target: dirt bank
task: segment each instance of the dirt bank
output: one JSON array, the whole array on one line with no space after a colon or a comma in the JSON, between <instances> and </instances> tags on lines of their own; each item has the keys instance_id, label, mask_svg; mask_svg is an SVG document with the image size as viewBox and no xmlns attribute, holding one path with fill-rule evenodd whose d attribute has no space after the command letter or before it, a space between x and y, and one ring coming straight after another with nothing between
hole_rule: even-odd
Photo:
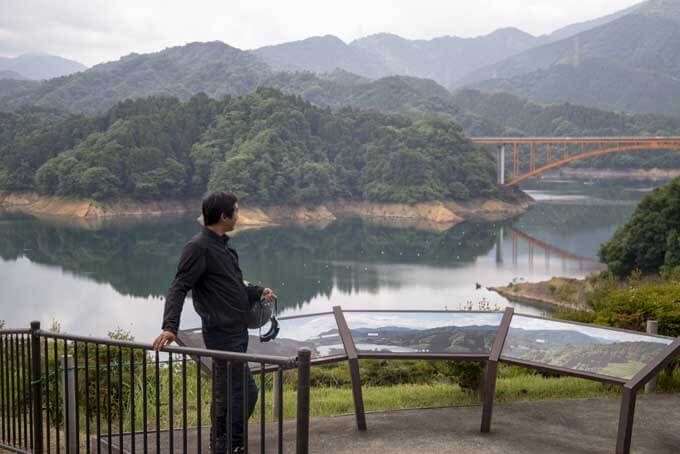
<instances>
[{"instance_id":1,"label":"dirt bank","mask_svg":"<svg viewBox=\"0 0 680 454\"><path fill-rule=\"evenodd\" d=\"M562 177L566 177L578 179L621 179L654 180L666 180L675 178L680 176L680 169L608 169L562 168L559 172L554 174Z\"/></svg>"},{"instance_id":2,"label":"dirt bank","mask_svg":"<svg viewBox=\"0 0 680 454\"><path fill-rule=\"evenodd\" d=\"M335 202L312 207L297 206L255 207L242 206L240 210L240 225L261 226L287 222L312 223L331 222L338 217L355 216L371 219L379 219L397 222L421 223L439 228L446 228L468 219L482 219L495 220L522 214L531 203L528 199L514 204L493 199L479 199L462 203L450 201L409 204L356 202ZM0 210L17 211L40 216L50 216L66 218L95 219L117 217L193 213L199 214L200 200L172 200L143 202L124 199L103 203L90 200L45 196L30 192L0 192Z\"/></svg>"}]
</instances>

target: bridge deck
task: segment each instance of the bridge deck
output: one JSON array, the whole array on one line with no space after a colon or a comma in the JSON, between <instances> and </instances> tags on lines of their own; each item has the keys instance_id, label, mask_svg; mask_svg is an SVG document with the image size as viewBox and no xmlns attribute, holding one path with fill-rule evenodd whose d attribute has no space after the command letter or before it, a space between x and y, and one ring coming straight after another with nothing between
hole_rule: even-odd
<instances>
[{"instance_id":1,"label":"bridge deck","mask_svg":"<svg viewBox=\"0 0 680 454\"><path fill-rule=\"evenodd\" d=\"M482 144L495 144L499 145L516 143L523 144L539 143L542 144L572 144L576 145L585 144L631 144L656 142L671 143L680 143L680 136L656 136L652 137L644 136L622 136L596 137L592 136L588 137L570 137L548 136L534 136L530 137L470 137L471 143Z\"/></svg>"},{"instance_id":2,"label":"bridge deck","mask_svg":"<svg viewBox=\"0 0 680 454\"><path fill-rule=\"evenodd\" d=\"M495 406L492 433L484 435L479 432L481 407L464 407L398 411L367 414L368 432L357 432L354 416L312 418L310 432L310 453L348 454L353 453L394 453L507 454L578 454L608 454L614 452L620 399L577 399L573 400L529 402L499 405ZM633 437L632 454L677 454L680 446L680 394L641 396L638 400ZM286 421L284 425L284 452L294 453L295 421ZM274 441L275 429L272 426L266 452L276 452ZM182 444L181 432L175 432L175 450L180 452ZM168 432L162 434L163 452L168 452ZM195 442L195 431L191 431L189 443L191 453ZM251 452L260 452L255 441L251 446ZM257 437L256 427L252 427L251 440ZM203 439L207 440L208 430L204 429ZM137 437L137 447L141 446L141 437Z\"/></svg>"}]
</instances>

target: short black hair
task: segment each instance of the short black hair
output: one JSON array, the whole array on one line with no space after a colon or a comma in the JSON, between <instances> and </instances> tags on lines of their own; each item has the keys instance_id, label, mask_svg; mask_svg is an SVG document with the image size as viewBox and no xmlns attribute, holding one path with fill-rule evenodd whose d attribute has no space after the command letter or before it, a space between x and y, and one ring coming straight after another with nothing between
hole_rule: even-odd
<instances>
[{"instance_id":1,"label":"short black hair","mask_svg":"<svg viewBox=\"0 0 680 454\"><path fill-rule=\"evenodd\" d=\"M227 217L232 218L234 214L236 204L238 201L236 196L230 193L222 192L214 192L206 197L202 202L202 213L205 226L213 225L219 222L223 213Z\"/></svg>"}]
</instances>

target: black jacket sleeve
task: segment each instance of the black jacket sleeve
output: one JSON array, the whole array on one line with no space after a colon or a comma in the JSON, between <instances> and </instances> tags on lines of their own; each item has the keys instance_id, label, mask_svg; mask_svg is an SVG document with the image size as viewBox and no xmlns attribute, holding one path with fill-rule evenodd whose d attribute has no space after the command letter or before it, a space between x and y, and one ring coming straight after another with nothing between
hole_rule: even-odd
<instances>
[{"instance_id":1,"label":"black jacket sleeve","mask_svg":"<svg viewBox=\"0 0 680 454\"><path fill-rule=\"evenodd\" d=\"M246 293L247 291L249 301L251 304L258 301L261 298L264 288L253 284L248 283L246 286Z\"/></svg>"},{"instance_id":2,"label":"black jacket sleeve","mask_svg":"<svg viewBox=\"0 0 680 454\"><path fill-rule=\"evenodd\" d=\"M162 329L176 333L179 328L180 318L186 295L191 288L196 284L203 274L206 268L206 252L204 248L197 244L193 243L188 243L183 250L179 262L176 275L167 293L164 310Z\"/></svg>"}]
</instances>

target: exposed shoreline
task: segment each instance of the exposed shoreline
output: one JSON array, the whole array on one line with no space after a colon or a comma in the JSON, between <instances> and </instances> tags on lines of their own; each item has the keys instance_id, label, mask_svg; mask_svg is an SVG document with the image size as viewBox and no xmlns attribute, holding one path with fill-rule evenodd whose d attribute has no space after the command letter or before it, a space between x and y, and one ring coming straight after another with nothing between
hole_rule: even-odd
<instances>
[{"instance_id":1,"label":"exposed shoreline","mask_svg":"<svg viewBox=\"0 0 680 454\"><path fill-rule=\"evenodd\" d=\"M339 201L310 207L298 206L241 207L239 224L245 226L267 226L290 222L303 223L324 223L331 222L340 217L360 217L377 221L408 226L415 223L420 227L437 230L446 229L465 220L496 220L508 218L524 213L533 202L528 196L525 200L511 203L495 199L477 199L464 202L452 201L439 201L410 204ZM0 192L0 210L24 213L44 217L92 220L111 218L186 214L200 214L200 200L170 200L142 202L124 199L103 203L90 200L45 196L32 192Z\"/></svg>"},{"instance_id":2,"label":"exposed shoreline","mask_svg":"<svg viewBox=\"0 0 680 454\"><path fill-rule=\"evenodd\" d=\"M563 168L549 175L579 179L588 179L592 178L601 179L622 179L647 180L666 180L680 177L680 169L660 169L656 168L648 169L597 169L575 168Z\"/></svg>"},{"instance_id":3,"label":"exposed shoreline","mask_svg":"<svg viewBox=\"0 0 680 454\"><path fill-rule=\"evenodd\" d=\"M488 290L493 291L497 293L511 301L552 307L554 308L587 311L592 311L585 303L585 294L592 289L590 284L587 278L581 279L558 277L554 277L548 281L534 282L511 283L507 286L501 287L489 287Z\"/></svg>"}]
</instances>

